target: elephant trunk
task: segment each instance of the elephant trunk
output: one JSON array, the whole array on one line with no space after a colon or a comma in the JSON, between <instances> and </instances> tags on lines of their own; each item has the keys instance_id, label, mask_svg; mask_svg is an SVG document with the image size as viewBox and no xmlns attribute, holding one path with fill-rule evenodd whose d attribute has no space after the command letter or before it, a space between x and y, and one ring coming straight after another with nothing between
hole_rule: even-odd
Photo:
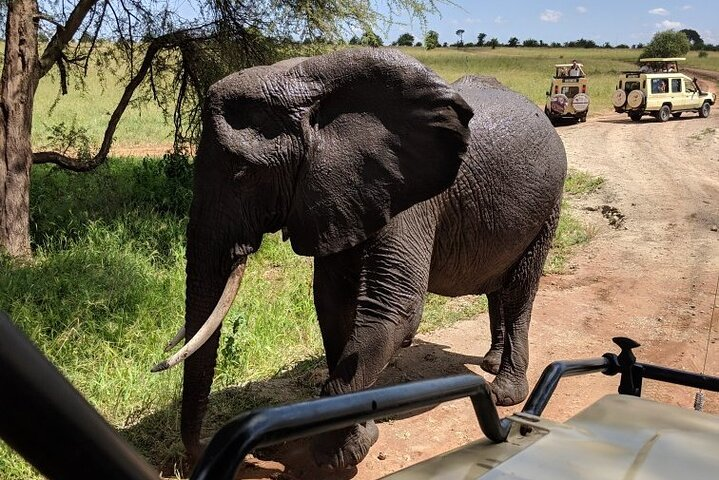
<instances>
[{"instance_id":1,"label":"elephant trunk","mask_svg":"<svg viewBox=\"0 0 719 480\"><path fill-rule=\"evenodd\" d=\"M217 276L203 270L197 271L198 260L188 260L188 275L187 282L185 334L187 351L179 350L173 358L185 357L184 365L181 413L181 437L187 453L187 459L190 465L194 465L198 459L201 452L200 445L201 428L207 407L215 369L220 338L220 325L229 308L240 285L245 266L246 257L240 257L239 261L231 272L223 290L221 281L217 282L211 280Z\"/></svg>"}]
</instances>

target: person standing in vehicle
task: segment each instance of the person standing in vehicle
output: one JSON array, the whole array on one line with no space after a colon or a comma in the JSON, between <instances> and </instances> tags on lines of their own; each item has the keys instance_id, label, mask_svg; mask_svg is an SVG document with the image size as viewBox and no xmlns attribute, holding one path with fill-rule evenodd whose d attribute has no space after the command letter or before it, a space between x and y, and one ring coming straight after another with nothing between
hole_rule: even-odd
<instances>
[{"instance_id":1,"label":"person standing in vehicle","mask_svg":"<svg viewBox=\"0 0 719 480\"><path fill-rule=\"evenodd\" d=\"M572 77L578 77L582 75L581 69L578 64L576 60L573 60L571 66L569 70L569 76Z\"/></svg>"}]
</instances>

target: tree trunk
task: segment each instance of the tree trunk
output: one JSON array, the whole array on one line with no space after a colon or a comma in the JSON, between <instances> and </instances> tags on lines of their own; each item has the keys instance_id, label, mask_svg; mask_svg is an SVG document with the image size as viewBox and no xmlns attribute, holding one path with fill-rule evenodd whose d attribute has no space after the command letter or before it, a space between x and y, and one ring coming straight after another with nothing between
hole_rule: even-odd
<instances>
[{"instance_id":1,"label":"tree trunk","mask_svg":"<svg viewBox=\"0 0 719 480\"><path fill-rule=\"evenodd\" d=\"M30 172L32 164L31 132L34 95L39 81L39 70L37 32L38 9L36 0L13 0L8 3L4 65L0 82L0 249L14 257L26 257L31 256L29 232L29 202Z\"/></svg>"}]
</instances>

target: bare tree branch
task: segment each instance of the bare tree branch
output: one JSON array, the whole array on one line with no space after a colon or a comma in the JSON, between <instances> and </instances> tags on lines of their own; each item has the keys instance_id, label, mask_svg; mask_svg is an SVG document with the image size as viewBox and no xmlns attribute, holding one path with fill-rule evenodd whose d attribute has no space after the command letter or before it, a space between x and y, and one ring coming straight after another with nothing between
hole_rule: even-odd
<instances>
[{"instance_id":1,"label":"bare tree branch","mask_svg":"<svg viewBox=\"0 0 719 480\"><path fill-rule=\"evenodd\" d=\"M75 158L59 152L47 151L33 153L33 164L39 164L48 163L55 164L71 171L80 172L90 171L105 162L109 153L116 128L135 91L145 78L151 67L156 54L162 49L173 48L177 47L188 41L195 41L201 38L189 36L190 29L171 33L154 39L148 46L142 63L136 74L131 79L125 89L123 94L109 120L100 149L94 157L87 159Z\"/></svg>"},{"instance_id":2,"label":"bare tree branch","mask_svg":"<svg viewBox=\"0 0 719 480\"><path fill-rule=\"evenodd\" d=\"M57 31L48 44L39 61L40 65L40 77L44 76L52 67L57 61L62 51L73 37L81 25L87 14L99 0L79 0L77 4L71 13L64 27L58 26Z\"/></svg>"}]
</instances>

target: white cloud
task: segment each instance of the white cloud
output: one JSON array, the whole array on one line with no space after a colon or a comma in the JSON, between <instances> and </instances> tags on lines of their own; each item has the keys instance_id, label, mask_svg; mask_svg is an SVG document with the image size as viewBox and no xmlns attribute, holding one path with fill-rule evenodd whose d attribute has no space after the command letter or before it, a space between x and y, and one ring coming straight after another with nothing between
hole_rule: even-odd
<instances>
[{"instance_id":1,"label":"white cloud","mask_svg":"<svg viewBox=\"0 0 719 480\"><path fill-rule=\"evenodd\" d=\"M545 22L556 23L561 19L562 13L558 11L547 9L540 15L540 20Z\"/></svg>"},{"instance_id":2,"label":"white cloud","mask_svg":"<svg viewBox=\"0 0 719 480\"><path fill-rule=\"evenodd\" d=\"M683 10L684 10L684 11L693 9L693 6L691 5L684 5L680 8Z\"/></svg>"},{"instance_id":3,"label":"white cloud","mask_svg":"<svg viewBox=\"0 0 719 480\"><path fill-rule=\"evenodd\" d=\"M499 24L503 23L504 21L502 16L498 16L494 19L494 23Z\"/></svg>"},{"instance_id":4,"label":"white cloud","mask_svg":"<svg viewBox=\"0 0 719 480\"><path fill-rule=\"evenodd\" d=\"M655 24L656 27L659 28L667 30L670 29L677 29L681 27L682 27L682 23L677 21L664 20L663 22Z\"/></svg>"},{"instance_id":5,"label":"white cloud","mask_svg":"<svg viewBox=\"0 0 719 480\"><path fill-rule=\"evenodd\" d=\"M649 11L648 13L656 15L665 16L669 15L670 12L669 11L665 9L660 7L661 8L655 8Z\"/></svg>"},{"instance_id":6,"label":"white cloud","mask_svg":"<svg viewBox=\"0 0 719 480\"><path fill-rule=\"evenodd\" d=\"M588 10L586 7L582 6L578 6L577 8L576 6L576 11L581 14L583 14L587 12Z\"/></svg>"},{"instance_id":7,"label":"white cloud","mask_svg":"<svg viewBox=\"0 0 719 480\"><path fill-rule=\"evenodd\" d=\"M700 34L705 43L707 43L714 44L719 43L719 36L715 35L713 31L711 30L704 30L700 32Z\"/></svg>"}]
</instances>

